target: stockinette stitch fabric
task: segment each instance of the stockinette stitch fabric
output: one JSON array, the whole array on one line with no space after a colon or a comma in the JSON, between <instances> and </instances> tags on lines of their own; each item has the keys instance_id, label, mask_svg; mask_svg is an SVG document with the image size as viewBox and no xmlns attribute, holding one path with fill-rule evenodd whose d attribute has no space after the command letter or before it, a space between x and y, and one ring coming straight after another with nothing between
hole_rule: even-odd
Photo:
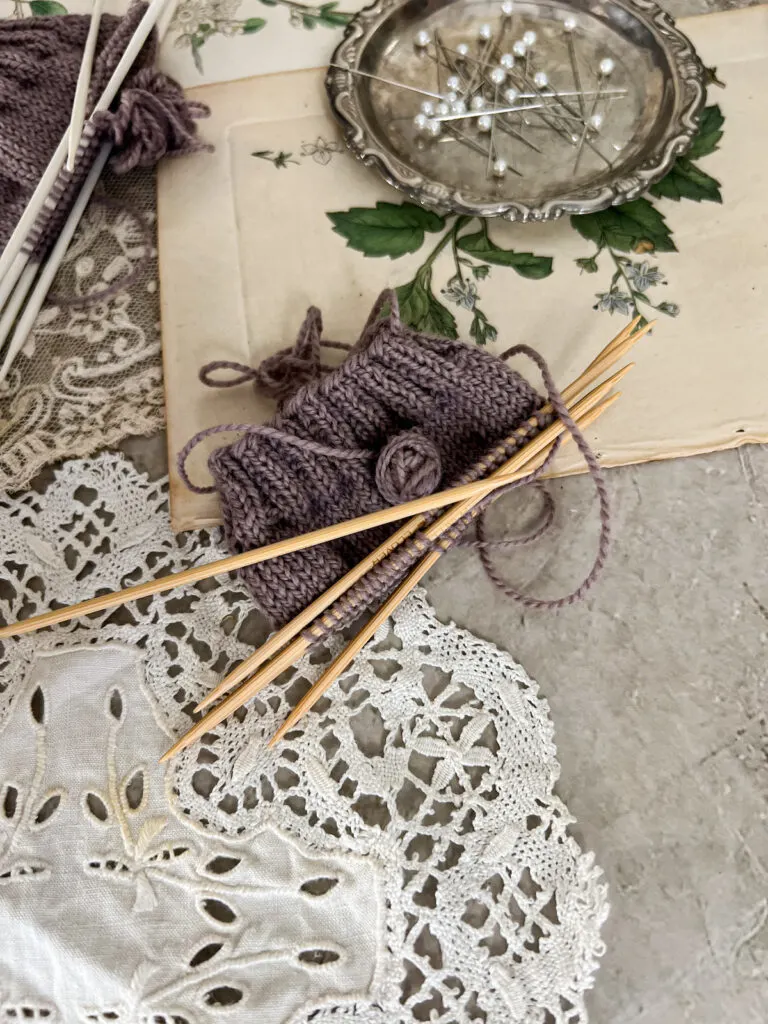
<instances>
[{"instance_id":1,"label":"stockinette stitch fabric","mask_svg":"<svg viewBox=\"0 0 768 1024\"><path fill-rule=\"evenodd\" d=\"M336 370L321 366L322 322L319 310L310 308L294 348L272 357L256 369L219 360L200 371L201 380L214 388L252 382L257 389L278 398L278 413L264 426L225 424L194 436L179 455L179 470L188 487L198 492L218 490L228 547L234 554L360 515L451 485L543 404L541 397L520 374L479 348L417 332L400 321L393 296L379 301L360 339ZM244 569L242 574L260 606L276 628L284 624L392 533L390 526L351 536ZM190 482L185 469L186 458L196 443L207 433L245 429L242 438L213 452L208 463L215 485L206 488ZM225 380L215 375L225 368L238 374ZM378 317L383 303L389 302L389 315Z\"/></svg>"},{"instance_id":2,"label":"stockinette stitch fabric","mask_svg":"<svg viewBox=\"0 0 768 1024\"><path fill-rule=\"evenodd\" d=\"M67 129L90 18L84 14L0 20L0 249L4 248L62 136ZM178 85L151 67L156 57L156 40L150 35L124 84L115 109L98 114L95 126L86 125L73 172L62 169L51 191L51 200L34 225L24 250L39 259L58 233L104 139L111 138L117 149L111 165L119 173L137 165L151 166L165 154L207 148L195 136L194 120L208 111L200 104L187 104ZM87 107L90 113L108 81L148 5L134 2L123 17L104 14L100 24Z\"/></svg>"}]
</instances>

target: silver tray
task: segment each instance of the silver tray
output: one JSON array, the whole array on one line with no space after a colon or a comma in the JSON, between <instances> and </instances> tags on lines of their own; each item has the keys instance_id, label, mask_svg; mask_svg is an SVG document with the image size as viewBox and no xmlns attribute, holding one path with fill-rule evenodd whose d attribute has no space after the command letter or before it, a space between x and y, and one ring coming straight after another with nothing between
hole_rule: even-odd
<instances>
[{"instance_id":1,"label":"silver tray","mask_svg":"<svg viewBox=\"0 0 768 1024\"><path fill-rule=\"evenodd\" d=\"M444 211L525 221L592 212L637 197L663 176L694 139L705 95L703 67L689 39L676 28L671 18L650 0L513 0L442 0L378 0L351 20L326 75L327 91L351 152L418 203ZM484 80L479 94L494 113L493 138L479 130L477 110L465 119L439 121L440 135L419 116L422 103L446 102L451 73L460 79L459 102L478 96L477 74ZM502 85L492 85L489 75L526 31L536 35L525 56L516 58ZM516 87L525 98L506 101L507 89ZM600 74L601 62L609 58L610 75ZM538 88L533 80L543 72L548 82ZM516 103L517 108L504 115L495 112Z\"/></svg>"}]
</instances>

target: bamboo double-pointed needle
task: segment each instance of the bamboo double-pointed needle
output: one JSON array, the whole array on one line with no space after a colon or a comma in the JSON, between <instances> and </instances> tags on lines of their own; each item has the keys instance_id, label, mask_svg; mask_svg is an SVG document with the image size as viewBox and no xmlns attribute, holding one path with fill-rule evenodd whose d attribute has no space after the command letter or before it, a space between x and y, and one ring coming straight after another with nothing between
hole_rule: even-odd
<instances>
[{"instance_id":1,"label":"bamboo double-pointed needle","mask_svg":"<svg viewBox=\"0 0 768 1024\"><path fill-rule=\"evenodd\" d=\"M448 543L437 541L441 546L425 556L335 660L299 702L269 741L268 746L273 748L308 712L347 668L358 654L433 566L448 547ZM584 429L620 397L619 391L579 419L579 426Z\"/></svg>"},{"instance_id":2,"label":"bamboo double-pointed needle","mask_svg":"<svg viewBox=\"0 0 768 1024\"><path fill-rule=\"evenodd\" d=\"M469 497L479 499L500 485L499 481L486 478L407 502L401 505L389 507L355 518L232 556L90 599L75 605L50 611L0 628L0 640L29 633L77 617L91 614L178 587L269 560L292 552L301 550L449 505Z\"/></svg>"},{"instance_id":3,"label":"bamboo double-pointed needle","mask_svg":"<svg viewBox=\"0 0 768 1024\"><path fill-rule=\"evenodd\" d=\"M473 495L480 497L499 485L488 479L482 479L472 483L430 495L304 534L163 577L89 599L85 601L0 627L0 639L23 635L78 617L96 613L113 607L218 575L227 573L299 550L440 508ZM653 324L637 329L640 317L634 320L606 347L577 381L562 393L566 400L595 380L642 337Z\"/></svg>"},{"instance_id":4,"label":"bamboo double-pointed needle","mask_svg":"<svg viewBox=\"0 0 768 1024\"><path fill-rule=\"evenodd\" d=\"M200 701L194 711L201 711L253 673L310 623L372 568L391 553L397 546L423 526L426 520L423 515L415 516L343 577L290 622L279 630L263 645L247 658ZM562 396L566 404L592 384L618 360L649 328L633 334L642 317L637 317L620 332L595 358L582 375L564 389ZM271 665L267 671L274 674L264 677L264 686L282 672L283 668L273 669ZM547 403L538 413L539 417L551 414L553 408ZM515 432L524 437L526 427Z\"/></svg>"},{"instance_id":5,"label":"bamboo double-pointed needle","mask_svg":"<svg viewBox=\"0 0 768 1024\"><path fill-rule=\"evenodd\" d=\"M185 748L228 716L301 657L311 645L311 641L302 634L260 672L202 718L163 755L160 761L166 761ZM527 475L540 465L552 445L566 428L558 419L533 438L489 478L501 486ZM427 540L435 540L473 509L477 503L477 498L469 498L450 508L423 532ZM595 407L634 364L630 364L576 403L570 411L577 421Z\"/></svg>"}]
</instances>

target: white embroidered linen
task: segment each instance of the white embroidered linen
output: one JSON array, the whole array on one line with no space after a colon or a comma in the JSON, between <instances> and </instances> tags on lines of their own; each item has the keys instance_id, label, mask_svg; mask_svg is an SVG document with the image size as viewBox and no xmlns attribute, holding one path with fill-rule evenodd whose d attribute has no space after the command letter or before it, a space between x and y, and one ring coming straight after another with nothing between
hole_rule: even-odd
<instances>
[{"instance_id":1,"label":"white embroidered linen","mask_svg":"<svg viewBox=\"0 0 768 1024\"><path fill-rule=\"evenodd\" d=\"M0 1019L171 1024L258 1020L260 1024L393 1024L415 1020L499 1024L581 1024L587 1020L584 999L603 949L599 933L608 909L601 873L568 833L571 816L552 791L559 771L546 702L511 656L435 617L422 590L413 595L290 740L271 753L265 740L341 641L314 652L279 686L274 686L167 768L156 762L171 737L187 727L192 704L249 648L238 636L253 608L246 590L234 579L222 578L47 631L4 642L0 665ZM201 533L175 539L167 526L167 483L151 483L120 457L106 454L93 461L67 462L44 494L0 499L0 612L8 619L222 555L218 540Z\"/></svg>"}]
</instances>

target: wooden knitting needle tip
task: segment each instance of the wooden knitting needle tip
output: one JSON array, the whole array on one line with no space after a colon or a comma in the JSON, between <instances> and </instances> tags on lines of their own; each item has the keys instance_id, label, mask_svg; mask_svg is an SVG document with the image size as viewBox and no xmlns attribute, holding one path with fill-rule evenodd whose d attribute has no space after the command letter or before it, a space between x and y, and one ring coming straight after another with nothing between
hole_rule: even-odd
<instances>
[{"instance_id":1,"label":"wooden knitting needle tip","mask_svg":"<svg viewBox=\"0 0 768 1024\"><path fill-rule=\"evenodd\" d=\"M0 628L0 639L22 635L78 617L87 615L218 575L230 572L354 533L434 510L456 501L471 493L480 494L484 488L492 490L495 485L481 479L465 487L435 494L392 508L386 508L373 513L222 559L86 600L74 605L49 611ZM596 358L585 372L562 392L563 398L568 401L596 380L654 325L649 324L628 337L637 320L632 322Z\"/></svg>"},{"instance_id":2,"label":"wooden knitting needle tip","mask_svg":"<svg viewBox=\"0 0 768 1024\"><path fill-rule=\"evenodd\" d=\"M299 702L269 741L268 745L271 749L298 723L346 669L383 624L414 588L442 554L439 549L428 554L399 586L341 654L334 661ZM621 392L617 392L588 412L579 421L579 426L582 430L606 411L620 396Z\"/></svg>"},{"instance_id":3,"label":"wooden knitting needle tip","mask_svg":"<svg viewBox=\"0 0 768 1024\"><path fill-rule=\"evenodd\" d=\"M161 762L166 761L185 748L206 732L217 725L246 702L250 697L292 664L309 648L310 642L301 635L272 663L268 665L253 679L247 682L191 727L161 758ZM564 424L557 419L533 438L496 471L491 478L498 486L530 473L546 456L546 451L565 430ZM577 424L599 403L634 364L630 364L619 371L575 404L570 411ZM424 532L427 538L435 539L474 507L477 498L467 498L447 511Z\"/></svg>"}]
</instances>

